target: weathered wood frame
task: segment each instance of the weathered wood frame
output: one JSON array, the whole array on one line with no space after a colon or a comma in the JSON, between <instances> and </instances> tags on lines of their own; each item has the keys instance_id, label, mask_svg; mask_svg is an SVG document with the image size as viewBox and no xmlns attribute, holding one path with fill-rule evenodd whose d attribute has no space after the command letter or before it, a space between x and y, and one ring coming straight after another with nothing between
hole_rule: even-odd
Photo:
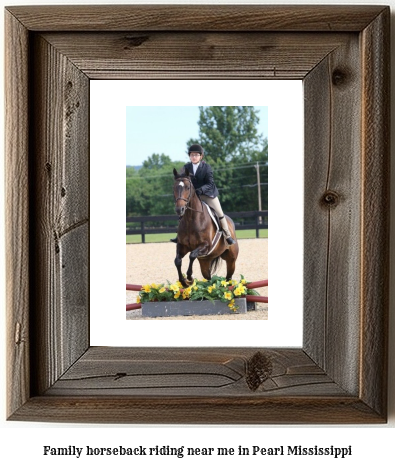
<instances>
[{"instance_id":1,"label":"weathered wood frame","mask_svg":"<svg viewBox=\"0 0 395 470\"><path fill-rule=\"evenodd\" d=\"M7 290L7 419L34 421L125 423L384 423L387 417L387 359L389 203L389 7L372 6L102 6L10 7L6 9L6 140ZM114 78L285 79L304 79L305 101L305 210L304 336L302 349L233 348L171 349L89 347L89 81ZM292 188L287 188L289 200L292 205Z\"/></svg>"}]
</instances>

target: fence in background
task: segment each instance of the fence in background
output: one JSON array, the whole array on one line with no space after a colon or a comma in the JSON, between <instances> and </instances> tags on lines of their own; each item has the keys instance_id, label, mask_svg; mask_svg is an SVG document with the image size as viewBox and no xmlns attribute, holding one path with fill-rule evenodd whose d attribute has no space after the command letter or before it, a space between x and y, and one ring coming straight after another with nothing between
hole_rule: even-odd
<instances>
[{"instance_id":1,"label":"fence in background","mask_svg":"<svg viewBox=\"0 0 395 470\"><path fill-rule=\"evenodd\" d=\"M149 234L174 233L177 232L178 222L178 215L164 215L162 216L146 216L126 217L126 235L141 235L141 242L145 244L145 236ZM259 238L259 229L268 229L268 211L249 211L247 212L232 212L227 214L235 223L236 230L246 230L255 229L256 233L256 238Z\"/></svg>"}]
</instances>

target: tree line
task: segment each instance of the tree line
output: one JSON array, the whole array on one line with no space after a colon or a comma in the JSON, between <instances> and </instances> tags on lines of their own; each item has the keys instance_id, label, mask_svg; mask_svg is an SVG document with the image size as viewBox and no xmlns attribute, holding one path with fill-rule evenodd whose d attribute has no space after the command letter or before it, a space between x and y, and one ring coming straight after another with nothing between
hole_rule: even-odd
<instances>
[{"instance_id":1,"label":"tree line","mask_svg":"<svg viewBox=\"0 0 395 470\"><path fill-rule=\"evenodd\" d=\"M147 215L162 215L174 213L173 184L173 168L180 170L188 160L187 151L188 147L194 143L199 143L205 150L205 159L213 168L215 182L220 194L219 196L224 212L258 210L258 169L261 194L261 210L267 210L268 202L268 141L258 132L259 114L253 107L244 106L234 107L199 107L199 135L186 141L186 157L184 161L173 161L166 154L154 154L148 157L139 169L130 166L126 167L126 216Z\"/></svg>"}]
</instances>

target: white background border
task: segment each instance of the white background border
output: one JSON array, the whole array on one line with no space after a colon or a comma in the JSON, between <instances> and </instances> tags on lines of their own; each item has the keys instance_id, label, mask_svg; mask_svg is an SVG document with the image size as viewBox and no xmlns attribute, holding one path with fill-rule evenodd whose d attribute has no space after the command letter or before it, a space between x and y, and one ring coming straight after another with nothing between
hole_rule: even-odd
<instances>
[{"instance_id":1,"label":"white background border","mask_svg":"<svg viewBox=\"0 0 395 470\"><path fill-rule=\"evenodd\" d=\"M112 81L91 81L91 208L90 221L91 253L91 344L114 346L225 346L296 347L302 345L303 297L302 273L303 269L303 93L301 81L244 81L160 80ZM155 106L161 106L255 106L268 106L269 113L269 320L236 321L213 321L197 320L147 321L125 320L125 177L126 155L126 106ZM147 260L154 276L156 259ZM167 280L152 278L143 282L164 282ZM252 282L265 278L251 279L246 271L243 275ZM258 257L260 253L251 253L251 263ZM175 249L174 257L168 260L170 266L174 266ZM180 142L181 156L186 142ZM175 269L173 282L178 277ZM140 246L134 245L137 254Z\"/></svg>"}]
</instances>

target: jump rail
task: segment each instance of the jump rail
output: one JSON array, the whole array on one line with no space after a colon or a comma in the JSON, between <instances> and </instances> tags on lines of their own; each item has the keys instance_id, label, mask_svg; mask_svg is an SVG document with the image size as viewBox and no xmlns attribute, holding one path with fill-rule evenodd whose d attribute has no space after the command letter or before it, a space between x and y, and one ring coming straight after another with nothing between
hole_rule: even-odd
<instances>
[{"instance_id":1,"label":"jump rail","mask_svg":"<svg viewBox=\"0 0 395 470\"><path fill-rule=\"evenodd\" d=\"M246 298L247 301L264 303L268 303L268 296L263 296L247 295ZM263 287L268 287L268 280L263 280L261 281L251 282L245 285L246 287L251 289ZM126 290L131 291L139 291L142 289L142 285L130 284L126 284ZM141 304L139 303L126 304L126 311L129 311L141 308Z\"/></svg>"}]
</instances>

